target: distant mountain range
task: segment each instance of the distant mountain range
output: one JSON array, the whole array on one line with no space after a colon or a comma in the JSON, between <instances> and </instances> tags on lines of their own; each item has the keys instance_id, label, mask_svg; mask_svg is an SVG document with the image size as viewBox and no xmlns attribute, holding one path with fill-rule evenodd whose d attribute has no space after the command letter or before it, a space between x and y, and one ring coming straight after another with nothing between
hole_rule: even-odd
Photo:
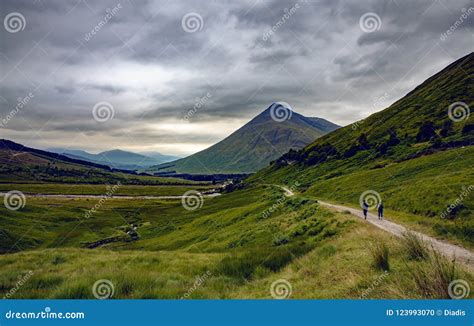
<instances>
[{"instance_id":1,"label":"distant mountain range","mask_svg":"<svg viewBox=\"0 0 474 326\"><path fill-rule=\"evenodd\" d=\"M120 169L134 170L146 168L151 166L168 162L178 159L178 157L165 155L155 152L148 152L147 155L130 152L116 149L116 150L105 151L97 154L93 154L82 150L59 148L48 148L47 151L61 154L71 158L109 166L113 168Z\"/></svg>"},{"instance_id":2,"label":"distant mountain range","mask_svg":"<svg viewBox=\"0 0 474 326\"><path fill-rule=\"evenodd\" d=\"M119 182L123 184L161 185L196 184L193 182L171 178L162 178L145 175L141 175L134 171L119 169L105 165L52 152L28 147L12 141L4 139L0 139L0 183L27 183L36 182L41 183L48 182L53 183L76 184L116 184Z\"/></svg>"},{"instance_id":3,"label":"distant mountain range","mask_svg":"<svg viewBox=\"0 0 474 326\"><path fill-rule=\"evenodd\" d=\"M271 106L242 127L223 140L202 151L187 157L169 163L163 164L146 169L148 173L207 174L253 173L264 167L291 149L300 149L322 136L340 127L324 119L306 117L274 102Z\"/></svg>"}]
</instances>

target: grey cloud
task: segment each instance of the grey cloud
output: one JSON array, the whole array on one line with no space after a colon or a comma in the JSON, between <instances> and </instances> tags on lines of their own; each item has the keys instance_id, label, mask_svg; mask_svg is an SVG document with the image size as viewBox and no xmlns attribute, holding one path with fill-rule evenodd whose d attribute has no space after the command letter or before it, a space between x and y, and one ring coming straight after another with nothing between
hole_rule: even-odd
<instances>
[{"instance_id":1,"label":"grey cloud","mask_svg":"<svg viewBox=\"0 0 474 326\"><path fill-rule=\"evenodd\" d=\"M207 143L226 137L208 131L209 122L218 130L221 123L235 121L235 130L239 123L250 119L275 101L287 101L298 111L309 116L320 116L341 124L347 124L375 111L372 99L387 92L392 101L404 95L413 87L454 60L472 51L472 29L474 20L472 16L444 41L440 41L440 34L447 30L470 4L469 0L434 2L430 0L410 1L334 1L330 0L308 1L155 1L55 1L4 0L1 5L2 13L21 12L26 18L26 30L12 34L0 27L0 72L1 85L0 118L9 113L19 97L34 91L35 99L9 123L5 132L13 138L26 131L39 132L38 145L49 147L47 141L62 139L66 142L76 132L105 149L118 143L135 148L142 142L148 146L176 143ZM212 96L189 121L196 129L188 134L161 131L159 125L179 121L208 91ZM91 114L94 103L107 100L114 105L115 118L105 124L95 123ZM374 12L381 16L382 26L377 32L365 33L359 28L359 19L365 12ZM199 13L203 20L202 30L188 34L180 24L184 15L191 12ZM99 24L106 11L120 4L122 8L88 40L84 37ZM263 37L296 3L300 6L266 41Z\"/></svg>"}]
</instances>

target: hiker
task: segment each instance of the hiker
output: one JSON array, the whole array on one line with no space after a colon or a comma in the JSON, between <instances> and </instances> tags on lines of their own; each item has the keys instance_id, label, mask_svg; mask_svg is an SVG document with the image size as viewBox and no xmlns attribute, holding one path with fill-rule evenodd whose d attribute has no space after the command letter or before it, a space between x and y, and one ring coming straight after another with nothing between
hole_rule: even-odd
<instances>
[{"instance_id":1,"label":"hiker","mask_svg":"<svg viewBox=\"0 0 474 326\"><path fill-rule=\"evenodd\" d=\"M379 220L383 220L383 213L384 207L382 202L380 202L378 206L378 218Z\"/></svg>"},{"instance_id":2,"label":"hiker","mask_svg":"<svg viewBox=\"0 0 474 326\"><path fill-rule=\"evenodd\" d=\"M362 206L364 217L366 221L367 217L369 207L366 201L364 199Z\"/></svg>"}]
</instances>

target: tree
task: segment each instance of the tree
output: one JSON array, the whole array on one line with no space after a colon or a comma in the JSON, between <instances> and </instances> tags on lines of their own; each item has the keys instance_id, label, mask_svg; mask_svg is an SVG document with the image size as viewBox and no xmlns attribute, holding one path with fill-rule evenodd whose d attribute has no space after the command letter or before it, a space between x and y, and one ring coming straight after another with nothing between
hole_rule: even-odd
<instances>
[{"instance_id":1,"label":"tree","mask_svg":"<svg viewBox=\"0 0 474 326\"><path fill-rule=\"evenodd\" d=\"M422 124L416 137L417 142L422 142L429 141L432 137L436 137L437 135L435 131L435 127L433 123L431 121L427 121Z\"/></svg>"},{"instance_id":2,"label":"tree","mask_svg":"<svg viewBox=\"0 0 474 326\"><path fill-rule=\"evenodd\" d=\"M474 132L474 124L465 124L462 131L463 134L467 134L472 132L473 130Z\"/></svg>"},{"instance_id":3,"label":"tree","mask_svg":"<svg viewBox=\"0 0 474 326\"><path fill-rule=\"evenodd\" d=\"M442 129L441 128L440 134L442 137L446 137L452 134L453 132L453 123L451 120L447 120L443 122Z\"/></svg>"},{"instance_id":4,"label":"tree","mask_svg":"<svg viewBox=\"0 0 474 326\"><path fill-rule=\"evenodd\" d=\"M388 147L397 145L401 142L400 141L397 134L396 130L393 128L389 128L388 131L389 135L389 139L387 143Z\"/></svg>"},{"instance_id":5,"label":"tree","mask_svg":"<svg viewBox=\"0 0 474 326\"><path fill-rule=\"evenodd\" d=\"M367 139L367 137L365 133L362 133L358 138L358 142L362 149L369 149L370 147L370 145Z\"/></svg>"}]
</instances>

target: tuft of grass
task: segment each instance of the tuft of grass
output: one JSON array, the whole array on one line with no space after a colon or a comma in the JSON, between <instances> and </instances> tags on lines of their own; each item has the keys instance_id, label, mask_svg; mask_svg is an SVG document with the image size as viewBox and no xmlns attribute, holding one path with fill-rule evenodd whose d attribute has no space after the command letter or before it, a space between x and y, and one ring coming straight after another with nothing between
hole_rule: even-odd
<instances>
[{"instance_id":1,"label":"tuft of grass","mask_svg":"<svg viewBox=\"0 0 474 326\"><path fill-rule=\"evenodd\" d=\"M423 297L429 298L446 299L450 298L448 290L450 283L459 278L460 278L457 264L455 260L450 261L443 256L436 250L432 249L428 258L425 264L415 266L411 271L411 273L420 292L422 293Z\"/></svg>"},{"instance_id":2,"label":"tuft of grass","mask_svg":"<svg viewBox=\"0 0 474 326\"><path fill-rule=\"evenodd\" d=\"M301 243L297 243L291 246L278 247L273 249L260 249L254 248L240 255L233 254L225 257L217 266L217 274L221 274L238 279L249 280L265 273L257 270L263 268L265 271L278 272L295 259L307 253L314 248L312 245Z\"/></svg>"},{"instance_id":3,"label":"tuft of grass","mask_svg":"<svg viewBox=\"0 0 474 326\"><path fill-rule=\"evenodd\" d=\"M373 264L375 268L380 269L385 271L389 271L390 269L389 258L389 249L385 242L379 241L377 241L371 245L370 249L373 260Z\"/></svg>"},{"instance_id":4,"label":"tuft of grass","mask_svg":"<svg viewBox=\"0 0 474 326\"><path fill-rule=\"evenodd\" d=\"M402 244L410 260L426 260L429 256L429 249L426 244L424 240L419 236L412 232L408 231L402 234Z\"/></svg>"}]
</instances>

